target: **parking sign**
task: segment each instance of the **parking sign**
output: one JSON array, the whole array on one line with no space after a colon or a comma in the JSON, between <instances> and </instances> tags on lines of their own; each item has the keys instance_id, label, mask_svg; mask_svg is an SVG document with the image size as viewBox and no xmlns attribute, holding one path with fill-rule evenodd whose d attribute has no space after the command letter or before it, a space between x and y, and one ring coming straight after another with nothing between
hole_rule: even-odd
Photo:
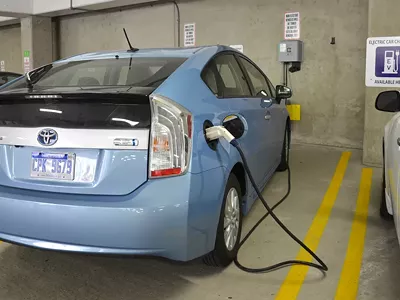
<instances>
[{"instance_id":1,"label":"parking sign","mask_svg":"<svg viewBox=\"0 0 400 300\"><path fill-rule=\"evenodd\" d=\"M366 86L371 87L400 87L400 37L379 37L375 38L369 38L367 41L366 70L366 79L365 77Z\"/></svg>"}]
</instances>

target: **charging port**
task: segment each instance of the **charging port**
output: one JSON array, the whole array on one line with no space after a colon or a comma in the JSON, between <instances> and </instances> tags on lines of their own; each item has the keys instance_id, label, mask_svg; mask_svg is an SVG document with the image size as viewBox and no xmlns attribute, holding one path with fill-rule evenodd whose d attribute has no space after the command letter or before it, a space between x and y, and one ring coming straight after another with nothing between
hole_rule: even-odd
<instances>
[{"instance_id":1,"label":"charging port","mask_svg":"<svg viewBox=\"0 0 400 300\"><path fill-rule=\"evenodd\" d=\"M211 149L215 151L217 148L218 143L219 139L213 140L208 140L206 136L206 129L207 129L214 126L212 122L209 120L205 120L203 124L203 131L204 137L207 143L210 148Z\"/></svg>"}]
</instances>

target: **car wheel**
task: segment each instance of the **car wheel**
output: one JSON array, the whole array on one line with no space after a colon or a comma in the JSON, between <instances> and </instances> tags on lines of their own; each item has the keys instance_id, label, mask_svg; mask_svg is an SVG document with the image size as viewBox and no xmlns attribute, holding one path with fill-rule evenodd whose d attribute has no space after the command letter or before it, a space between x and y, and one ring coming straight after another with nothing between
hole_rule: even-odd
<instances>
[{"instance_id":1,"label":"car wheel","mask_svg":"<svg viewBox=\"0 0 400 300\"><path fill-rule=\"evenodd\" d=\"M288 125L287 124L285 131L284 141L283 144L281 156L281 161L278 167L277 166L277 171L280 172L286 171L288 168L289 157L290 139L290 130Z\"/></svg>"},{"instance_id":2,"label":"car wheel","mask_svg":"<svg viewBox=\"0 0 400 300\"><path fill-rule=\"evenodd\" d=\"M203 259L204 263L211 266L224 267L228 266L236 256L239 248L242 225L242 216L241 199L242 201L240 185L239 182L234 174L231 174L226 185L218 226L214 250L206 255Z\"/></svg>"},{"instance_id":3,"label":"car wheel","mask_svg":"<svg viewBox=\"0 0 400 300\"><path fill-rule=\"evenodd\" d=\"M382 186L381 199L380 210L380 214L381 218L388 221L393 220L393 216L388 212L386 201L385 188L385 166L383 166Z\"/></svg>"}]
</instances>

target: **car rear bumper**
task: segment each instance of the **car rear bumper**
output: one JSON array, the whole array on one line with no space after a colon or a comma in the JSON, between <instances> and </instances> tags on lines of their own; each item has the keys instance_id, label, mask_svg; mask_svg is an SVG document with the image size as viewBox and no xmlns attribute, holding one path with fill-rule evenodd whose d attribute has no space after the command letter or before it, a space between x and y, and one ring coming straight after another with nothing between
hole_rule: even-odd
<instances>
[{"instance_id":1,"label":"car rear bumper","mask_svg":"<svg viewBox=\"0 0 400 300\"><path fill-rule=\"evenodd\" d=\"M156 255L162 256L162 249L135 249L113 248L109 248L88 246L84 246L71 244L43 241L35 239L22 237L0 233L0 240L20 245L42 249L58 251L76 252L98 254L128 255Z\"/></svg>"},{"instance_id":2,"label":"car rear bumper","mask_svg":"<svg viewBox=\"0 0 400 300\"><path fill-rule=\"evenodd\" d=\"M14 243L45 249L91 253L149 255L160 256L175 260L186 261L206 253L214 248L215 232L218 221L222 186L224 175L222 167L199 174L193 174L149 181L132 193L122 197L75 196L51 193L37 192L6 188L0 188L0 239ZM211 189L204 188L208 183Z\"/></svg>"}]
</instances>

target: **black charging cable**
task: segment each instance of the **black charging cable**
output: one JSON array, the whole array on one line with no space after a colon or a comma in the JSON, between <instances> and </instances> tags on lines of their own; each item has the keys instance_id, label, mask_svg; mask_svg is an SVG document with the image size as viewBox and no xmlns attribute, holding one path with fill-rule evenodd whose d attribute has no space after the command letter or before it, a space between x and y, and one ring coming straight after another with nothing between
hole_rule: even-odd
<instances>
[{"instance_id":1,"label":"black charging cable","mask_svg":"<svg viewBox=\"0 0 400 300\"><path fill-rule=\"evenodd\" d=\"M262 222L270 215L281 228L297 243L315 259L320 264L298 260L290 260L282 262L263 268L250 268L244 266L239 262L237 256L234 260L235 265L242 270L249 273L266 273L286 266L297 265L302 265L315 268L324 272L328 271L327 265L306 245L289 230L280 220L273 211L282 203L287 199L291 191L291 173L289 165L289 152L287 153L288 175L288 188L287 192L282 199L271 208L263 197L249 169L246 158L238 142L235 139L230 142L238 151L243 162L244 168L259 198L264 206L267 210L267 212L252 228L241 241L239 245L239 250L243 245Z\"/></svg>"}]
</instances>

